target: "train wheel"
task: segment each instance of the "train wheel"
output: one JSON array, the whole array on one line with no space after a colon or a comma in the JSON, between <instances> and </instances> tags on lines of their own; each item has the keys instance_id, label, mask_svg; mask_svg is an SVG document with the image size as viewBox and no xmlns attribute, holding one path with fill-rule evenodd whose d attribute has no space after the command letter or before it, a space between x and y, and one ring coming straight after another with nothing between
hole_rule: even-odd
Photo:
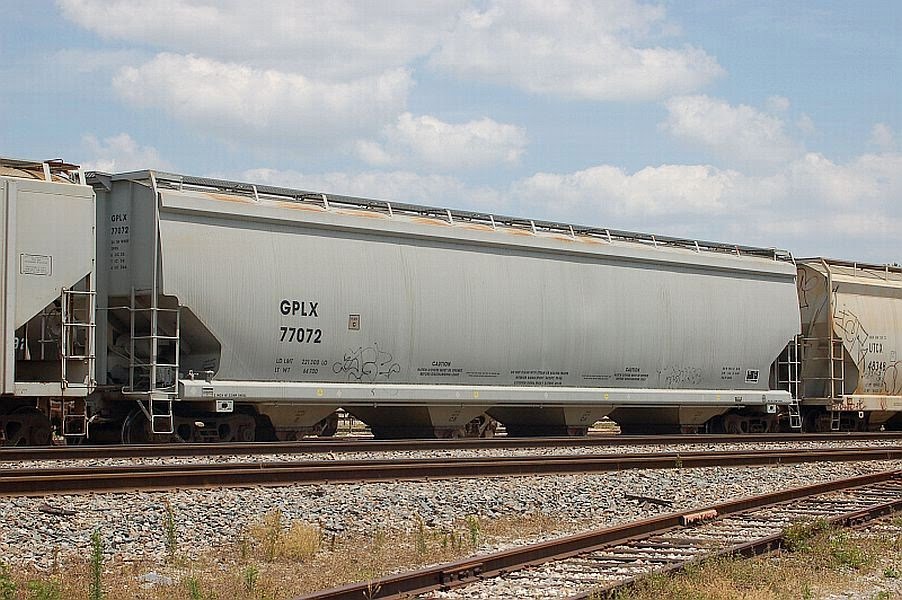
<instances>
[{"instance_id":1,"label":"train wheel","mask_svg":"<svg viewBox=\"0 0 902 600\"><path fill-rule=\"evenodd\" d=\"M489 438L494 437L499 424L496 420L486 415L485 416L485 424L478 437L485 438Z\"/></svg>"},{"instance_id":2,"label":"train wheel","mask_svg":"<svg viewBox=\"0 0 902 600\"><path fill-rule=\"evenodd\" d=\"M726 433L723 416L722 415L718 415L709 420L705 425L705 433L714 434L722 434Z\"/></svg>"},{"instance_id":3,"label":"train wheel","mask_svg":"<svg viewBox=\"0 0 902 600\"><path fill-rule=\"evenodd\" d=\"M255 423L251 426L246 426L240 428L236 437L237 440L243 442L251 442L255 441L256 431L256 427Z\"/></svg>"},{"instance_id":4,"label":"train wheel","mask_svg":"<svg viewBox=\"0 0 902 600\"><path fill-rule=\"evenodd\" d=\"M13 446L34 446L51 445L51 426L48 418L36 408L28 406L24 406L15 409L3 419L4 434L5 440L4 445Z\"/></svg>"},{"instance_id":5,"label":"train wheel","mask_svg":"<svg viewBox=\"0 0 902 600\"><path fill-rule=\"evenodd\" d=\"M254 415L255 425L255 441L277 441L278 439L274 426L270 418L265 415L258 414Z\"/></svg>"},{"instance_id":6,"label":"train wheel","mask_svg":"<svg viewBox=\"0 0 902 600\"><path fill-rule=\"evenodd\" d=\"M337 412L330 415L321 421L322 427L318 435L320 437L333 437L337 432L339 425L339 418Z\"/></svg>"},{"instance_id":7,"label":"train wheel","mask_svg":"<svg viewBox=\"0 0 902 600\"><path fill-rule=\"evenodd\" d=\"M121 433L121 443L126 444L176 443L187 441L178 435L177 431L172 434L152 434L150 427L150 423L143 411L139 408L135 408L127 415L122 424Z\"/></svg>"},{"instance_id":8,"label":"train wheel","mask_svg":"<svg viewBox=\"0 0 902 600\"><path fill-rule=\"evenodd\" d=\"M148 423L146 417L140 409L135 408L127 415L122 424L121 433L121 442L124 444L145 444L150 442L150 437L148 429Z\"/></svg>"}]
</instances>

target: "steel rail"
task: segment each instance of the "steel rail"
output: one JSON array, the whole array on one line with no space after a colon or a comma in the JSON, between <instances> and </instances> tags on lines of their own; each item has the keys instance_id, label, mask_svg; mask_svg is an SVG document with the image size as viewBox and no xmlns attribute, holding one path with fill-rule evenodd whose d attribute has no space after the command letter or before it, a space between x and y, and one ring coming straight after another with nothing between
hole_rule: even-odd
<instances>
[{"instance_id":1,"label":"steel rail","mask_svg":"<svg viewBox=\"0 0 902 600\"><path fill-rule=\"evenodd\" d=\"M700 560L707 560L738 556L749 558L769 553L786 547L786 536L784 531L776 534L763 537L710 552L702 556ZM902 510L902 495L886 502L875 504L867 508L848 512L823 519L828 527L841 527L846 528L859 527L871 521ZM617 598L623 590L633 587L652 573L633 577L570 596L567 600L611 600ZM672 575L683 571L691 564L701 562L696 558L675 563L654 571L653 575ZM897 471L895 479L902 479L902 471ZM838 488L834 491L849 488Z\"/></svg>"},{"instance_id":2,"label":"steel rail","mask_svg":"<svg viewBox=\"0 0 902 600\"><path fill-rule=\"evenodd\" d=\"M349 482L362 482L587 473L636 469L650 469L787 464L823 461L902 460L902 448L806 449L715 452L613 454L461 458L330 461L223 463L213 464L164 464L50 468L0 469L0 496L38 496L59 493L225 487L268 486Z\"/></svg>"},{"instance_id":3,"label":"steel rail","mask_svg":"<svg viewBox=\"0 0 902 600\"><path fill-rule=\"evenodd\" d=\"M565 537L404 573L387 576L371 581L347 585L302 596L296 600L348 600L405 598L435 590L453 588L548 562L561 560L678 529L699 519L715 515L720 518L805 498L902 479L902 470L894 470L785 490L774 493L728 501L693 510L669 513L651 518ZM902 496L874 506L868 510L843 515L832 520L838 522L857 522L902 508ZM752 553L775 547L779 542L778 535L726 548L721 553ZM575 596L581 598L609 597L621 586L639 580L635 578L630 580Z\"/></svg>"},{"instance_id":4,"label":"steel rail","mask_svg":"<svg viewBox=\"0 0 902 600\"><path fill-rule=\"evenodd\" d=\"M598 434L581 437L543 437L527 438L507 437L430 440L375 440L368 438L340 438L318 439L290 442L212 443L71 446L49 447L14 447L0 448L0 462L7 461L112 458L184 457L208 456L346 452L391 452L460 449L514 449L548 447L634 446L638 445L755 443L774 442L813 442L834 441L838 442L896 440L902 442L902 432L848 432L844 433L806 433L729 435L724 434L636 435Z\"/></svg>"},{"instance_id":5,"label":"steel rail","mask_svg":"<svg viewBox=\"0 0 902 600\"><path fill-rule=\"evenodd\" d=\"M740 556L746 559L786 548L786 533L779 533L743 543L730 546L704 555L703 560ZM858 527L868 522L902 510L902 498L897 498L865 509L846 513L823 519L828 526L845 528ZM612 600L618 597L622 591L635 586L649 575L630 578L571 596L566 600ZM691 564L700 562L696 559L682 561L654 571L653 575L672 575L682 572Z\"/></svg>"}]
</instances>

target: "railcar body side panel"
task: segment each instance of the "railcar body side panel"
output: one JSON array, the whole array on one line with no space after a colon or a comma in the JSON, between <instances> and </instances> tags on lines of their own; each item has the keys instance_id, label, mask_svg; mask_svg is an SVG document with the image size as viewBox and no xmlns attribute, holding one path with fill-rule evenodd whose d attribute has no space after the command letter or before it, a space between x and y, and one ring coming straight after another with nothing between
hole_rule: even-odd
<instances>
[{"instance_id":1,"label":"railcar body side panel","mask_svg":"<svg viewBox=\"0 0 902 600\"><path fill-rule=\"evenodd\" d=\"M3 300L0 328L3 338L3 354L0 358L0 393L22 396L86 396L94 375L87 370L91 361L79 360L77 377L73 371L71 385L67 385L61 372L60 325L59 311L63 290L70 290L80 283L88 287L94 272L94 195L91 187L56 181L0 176L0 226L3 230L0 245L0 290ZM93 331L88 327L82 327L79 342L93 348ZM37 331L42 311L45 316L44 323L52 322L52 327L42 333ZM80 313L79 318L92 321L92 316ZM90 303L86 299L81 312L86 312Z\"/></svg>"},{"instance_id":2,"label":"railcar body side panel","mask_svg":"<svg viewBox=\"0 0 902 600\"><path fill-rule=\"evenodd\" d=\"M862 267L854 264L820 259L807 259L800 263L798 281L804 343L802 373L805 400L809 403L828 404L835 410L873 411L872 419L884 420L897 411L902 411L902 270L896 267Z\"/></svg>"},{"instance_id":3,"label":"railcar body side panel","mask_svg":"<svg viewBox=\"0 0 902 600\"><path fill-rule=\"evenodd\" d=\"M767 391L770 364L799 326L792 264L762 258L691 251L456 224L430 218L418 218L197 191L162 190L157 218L149 186L122 180L113 183L105 212L130 222L127 266L107 265L110 295L125 295L130 287L148 287L153 259L153 221L159 219L160 293L177 301L217 343L183 336L188 346L216 348L216 352L182 352L180 372L215 372L207 386L183 380L183 395L206 387L211 397L284 400L287 392L298 400L335 404L433 401L486 405L478 390L485 389L492 402L534 404L536 389L551 403L605 404L620 403L716 403L727 404L789 402L787 393ZM122 243L108 240L109 255Z\"/></svg>"},{"instance_id":4,"label":"railcar body side panel","mask_svg":"<svg viewBox=\"0 0 902 600\"><path fill-rule=\"evenodd\" d=\"M583 233L564 226L481 216L457 218L449 211L404 205L397 211L380 202L273 189L259 193L255 186L150 172L93 177L98 196L100 296L108 318L98 329L105 381L150 406L180 401L205 414L245 410L270 418L278 438L317 428L331 411L342 406L387 436L450 432L486 413L528 435L530 431L579 432L613 410L629 421L631 407L660 408L695 426L735 407L790 404L789 392L768 389L771 364L799 328L794 265L777 251L735 248L673 240L670 245L640 234ZM179 314L175 321L163 322L167 310Z\"/></svg>"}]
</instances>

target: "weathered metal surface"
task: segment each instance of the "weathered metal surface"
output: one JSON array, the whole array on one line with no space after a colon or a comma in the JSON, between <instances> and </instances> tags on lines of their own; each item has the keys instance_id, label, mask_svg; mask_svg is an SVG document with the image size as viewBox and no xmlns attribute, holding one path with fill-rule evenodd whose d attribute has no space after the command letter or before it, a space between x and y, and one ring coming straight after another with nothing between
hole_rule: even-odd
<instances>
[{"instance_id":1,"label":"weathered metal surface","mask_svg":"<svg viewBox=\"0 0 902 600\"><path fill-rule=\"evenodd\" d=\"M215 372L210 382L182 380L182 393L246 401L297 401L330 406L419 402L484 408L490 403L561 405L566 397L583 407L644 403L715 404L723 406L789 402L787 393L767 391L770 364L799 327L793 265L760 251L714 249L650 237L632 240L542 229L546 224L511 222L495 227L476 227L436 208L417 216L395 212L379 201L380 211L337 208L319 196L297 204L264 195L262 188L246 193L182 189L174 175L155 200L147 173L114 176L102 210L132 223L129 237L107 237L105 243L125 254L124 262L105 265L108 296L123 296L131 287L151 288L156 218L159 225L161 293L177 299L185 316L180 371Z\"/></svg>"},{"instance_id":2,"label":"weathered metal surface","mask_svg":"<svg viewBox=\"0 0 902 600\"><path fill-rule=\"evenodd\" d=\"M821 259L800 260L798 284L804 342L802 373L805 399L833 400L837 402L833 407L845 410L902 411L902 268L859 265Z\"/></svg>"},{"instance_id":3,"label":"weathered metal surface","mask_svg":"<svg viewBox=\"0 0 902 600\"><path fill-rule=\"evenodd\" d=\"M66 390L61 381L58 350L53 353L52 360L38 362L40 336L35 323L26 337L23 326L60 297L62 289L71 287L94 271L94 194L90 187L73 184L57 174L58 164L48 165L0 159L3 169L0 179L0 312L0 337L3 341L0 357L0 393L23 395L85 395L88 389ZM17 373L17 360L21 370L30 367L27 373ZM44 180L43 168L50 179Z\"/></svg>"}]
</instances>

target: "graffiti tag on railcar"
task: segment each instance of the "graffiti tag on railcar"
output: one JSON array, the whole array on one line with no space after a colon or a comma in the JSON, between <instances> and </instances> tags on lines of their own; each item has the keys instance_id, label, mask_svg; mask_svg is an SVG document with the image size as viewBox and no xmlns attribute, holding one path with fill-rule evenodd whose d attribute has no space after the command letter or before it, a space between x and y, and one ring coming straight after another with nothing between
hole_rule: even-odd
<instances>
[{"instance_id":1,"label":"graffiti tag on railcar","mask_svg":"<svg viewBox=\"0 0 902 600\"><path fill-rule=\"evenodd\" d=\"M359 347L355 350L350 350L345 353L342 360L334 363L332 367L333 372L337 374L345 373L349 381L359 381L374 382L380 380L388 380L392 375L401 371L401 366L395 362L391 353L379 349L375 342L371 347Z\"/></svg>"},{"instance_id":2,"label":"graffiti tag on railcar","mask_svg":"<svg viewBox=\"0 0 902 600\"><path fill-rule=\"evenodd\" d=\"M696 386L700 384L702 380L702 371L696 367L686 366L673 366L659 371L659 377L660 385L665 388L672 389L687 386Z\"/></svg>"}]
</instances>

